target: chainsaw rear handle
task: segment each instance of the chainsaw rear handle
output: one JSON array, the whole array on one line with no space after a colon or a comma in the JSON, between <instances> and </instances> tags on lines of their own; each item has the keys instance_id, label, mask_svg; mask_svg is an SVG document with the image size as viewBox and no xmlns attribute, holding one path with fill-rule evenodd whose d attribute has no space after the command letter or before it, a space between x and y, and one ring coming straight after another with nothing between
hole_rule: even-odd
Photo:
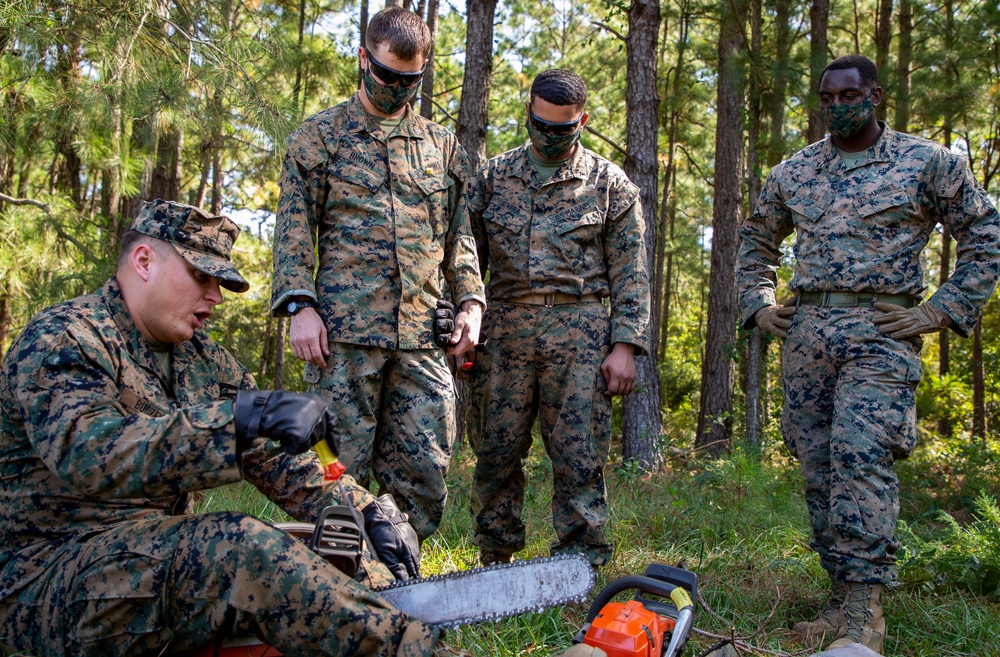
<instances>
[{"instance_id":1,"label":"chainsaw rear handle","mask_svg":"<svg viewBox=\"0 0 1000 657\"><path fill-rule=\"evenodd\" d=\"M614 581L606 586L597 596L591 606L587 619L588 623L592 622L608 602L618 594L625 591L635 589L641 592L659 596L673 600L678 610L693 606L690 597L685 589L670 583L644 576L627 576Z\"/></svg>"}]
</instances>

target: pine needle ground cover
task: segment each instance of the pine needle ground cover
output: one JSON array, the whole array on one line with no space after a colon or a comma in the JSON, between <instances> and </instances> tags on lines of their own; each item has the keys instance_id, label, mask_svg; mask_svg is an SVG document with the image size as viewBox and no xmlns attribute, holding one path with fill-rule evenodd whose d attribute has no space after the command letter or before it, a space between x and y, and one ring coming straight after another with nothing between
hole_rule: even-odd
<instances>
[{"instance_id":1,"label":"pine needle ground cover","mask_svg":"<svg viewBox=\"0 0 1000 657\"><path fill-rule=\"evenodd\" d=\"M591 599L606 584L621 576L641 574L649 563L683 564L698 574L701 593L691 641L685 655L696 656L726 640L734 640L743 655L809 655L811 646L800 644L788 629L797 621L812 617L824 600L828 580L808 546L808 523L797 465L779 451L759 457L737 451L718 461L672 461L665 475L644 475L621 465L609 465L607 474L612 510L608 538L617 546L612 563L600 571ZM891 657L957 656L996 657L1000 652L1000 513L994 496L1000 489L997 446L986 445L957 447L944 454L942 445L922 445L910 460L899 464L902 492L901 583L883 599L890 628L883 653ZM483 657L546 656L567 648L586 618L590 603L449 631L448 641ZM469 447L458 447L449 476L450 499L441 530L424 544L421 567L427 575L478 566L478 551L472 543L472 477L475 461ZM551 465L537 441L525 464L527 483L524 512L529 544L517 558L545 557L554 538L550 519ZM202 498L200 509L240 508L268 520L281 520L280 513L245 484L209 492Z\"/></svg>"}]
</instances>

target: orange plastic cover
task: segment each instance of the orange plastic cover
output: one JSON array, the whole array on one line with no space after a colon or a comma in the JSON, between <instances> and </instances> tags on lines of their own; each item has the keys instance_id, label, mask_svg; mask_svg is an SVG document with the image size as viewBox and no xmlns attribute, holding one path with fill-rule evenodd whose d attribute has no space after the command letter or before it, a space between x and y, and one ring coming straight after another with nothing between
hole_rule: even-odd
<instances>
[{"instance_id":1,"label":"orange plastic cover","mask_svg":"<svg viewBox=\"0 0 1000 657\"><path fill-rule=\"evenodd\" d=\"M640 602L632 600L626 603L613 602L606 605L594 619L585 635L584 643L602 649L611 657L660 657L663 650L664 633L673 629L674 623L673 619L665 618L647 610Z\"/></svg>"}]
</instances>

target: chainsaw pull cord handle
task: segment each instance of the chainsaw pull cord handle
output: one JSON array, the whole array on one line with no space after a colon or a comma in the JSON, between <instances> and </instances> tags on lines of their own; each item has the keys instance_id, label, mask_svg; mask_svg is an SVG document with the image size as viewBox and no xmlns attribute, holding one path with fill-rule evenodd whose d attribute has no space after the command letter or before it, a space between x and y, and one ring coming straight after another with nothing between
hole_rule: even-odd
<instances>
[{"instance_id":1,"label":"chainsaw pull cord handle","mask_svg":"<svg viewBox=\"0 0 1000 657\"><path fill-rule=\"evenodd\" d=\"M363 541L373 552L377 553L373 544L365 529L364 518L356 508L347 494L342 482L341 477L346 470L345 466L339 461L336 455L324 439L312 447L317 454L321 462L325 481L336 481L342 500L354 519L360 531Z\"/></svg>"}]
</instances>

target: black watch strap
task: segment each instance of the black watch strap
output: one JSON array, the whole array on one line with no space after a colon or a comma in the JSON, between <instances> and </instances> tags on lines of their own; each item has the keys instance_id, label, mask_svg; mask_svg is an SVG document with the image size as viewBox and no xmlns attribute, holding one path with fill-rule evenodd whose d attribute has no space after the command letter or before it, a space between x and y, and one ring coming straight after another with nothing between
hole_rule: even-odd
<instances>
[{"instance_id":1,"label":"black watch strap","mask_svg":"<svg viewBox=\"0 0 1000 657\"><path fill-rule=\"evenodd\" d=\"M286 310L288 314L293 316L306 307L313 308L317 307L314 301L307 299L303 299L301 300L293 300L286 304Z\"/></svg>"}]
</instances>

